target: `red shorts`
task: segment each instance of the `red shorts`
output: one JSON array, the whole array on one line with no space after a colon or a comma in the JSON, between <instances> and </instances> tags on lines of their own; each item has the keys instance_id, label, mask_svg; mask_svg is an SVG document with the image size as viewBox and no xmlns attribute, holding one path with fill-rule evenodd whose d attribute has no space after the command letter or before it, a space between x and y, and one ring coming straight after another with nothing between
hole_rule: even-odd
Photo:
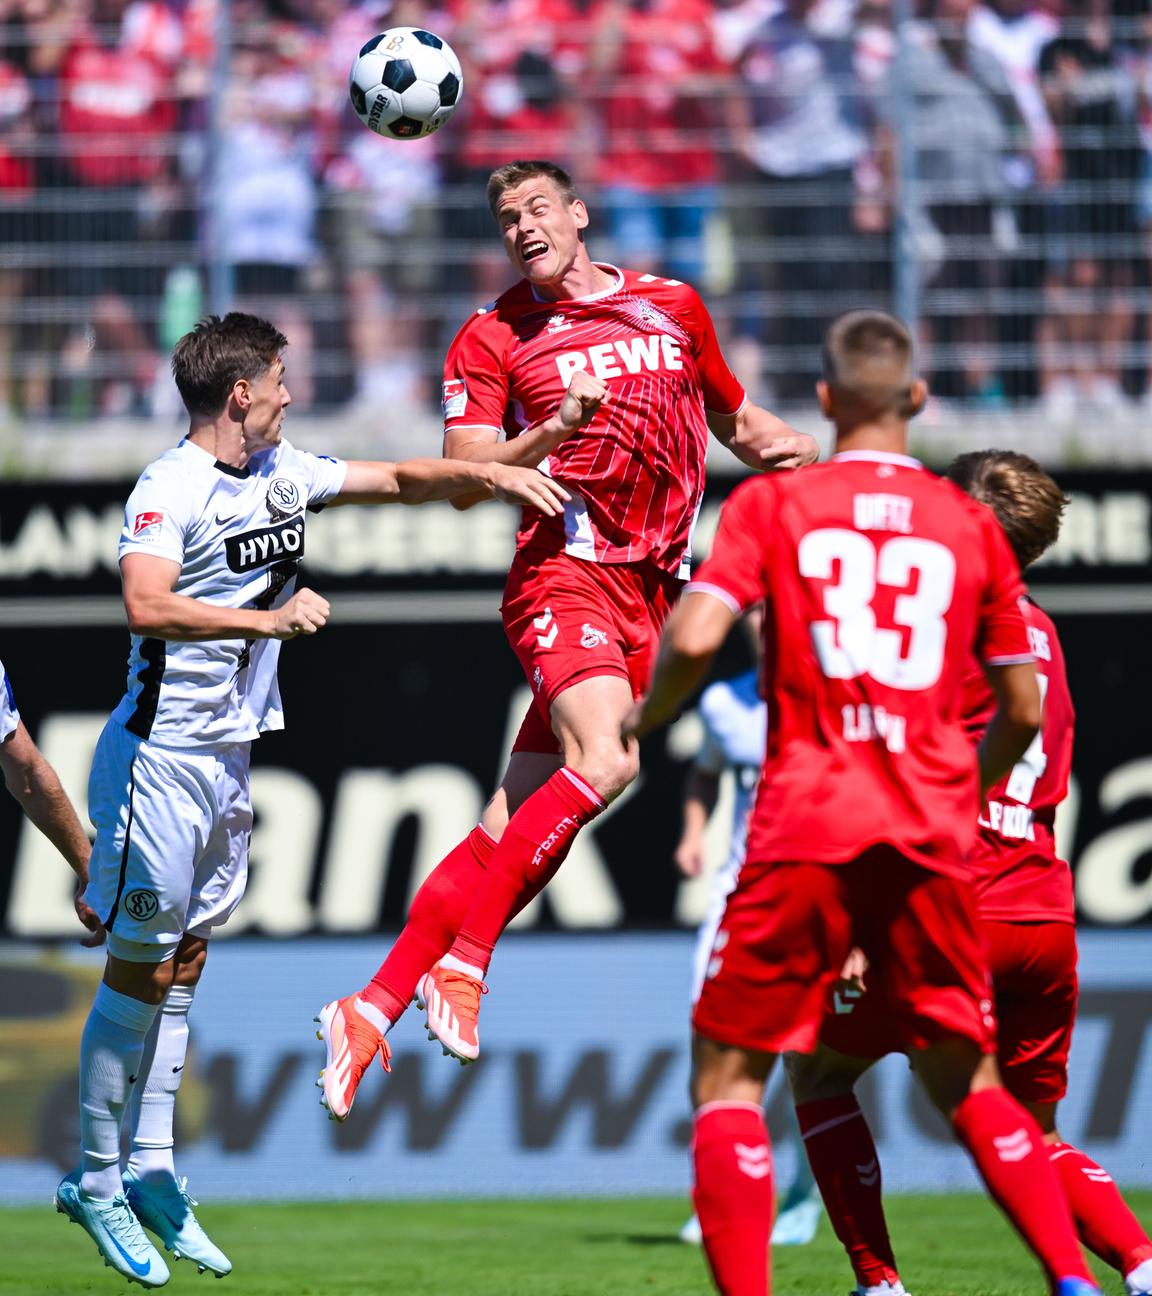
<instances>
[{"instance_id":1,"label":"red shorts","mask_svg":"<svg viewBox=\"0 0 1152 1296\"><path fill-rule=\"evenodd\" d=\"M983 945L969 885L911 862L890 846L876 846L846 865L746 862L727 906L692 1024L699 1034L721 1043L764 1052L812 1051L820 1037L829 994L853 945L859 945L890 988L891 1013L901 1045L915 1049L957 1035L974 1040L987 1052L993 1051L995 1024Z\"/></svg>"},{"instance_id":2,"label":"red shorts","mask_svg":"<svg viewBox=\"0 0 1152 1296\"><path fill-rule=\"evenodd\" d=\"M561 750L551 724L550 707L560 693L586 678L615 674L629 681L635 698L647 689L662 627L683 583L648 563L598 564L559 553L527 549L517 553L509 574L501 609L506 633L533 691L533 701L512 750L552 754Z\"/></svg>"},{"instance_id":3,"label":"red shorts","mask_svg":"<svg viewBox=\"0 0 1152 1296\"><path fill-rule=\"evenodd\" d=\"M981 924L993 987L994 1010L998 1022L996 1054L1006 1088L1019 1100L1056 1103L1066 1094L1067 1064L1077 1000L1075 929L1069 922L1023 923L982 919ZM881 969L870 969L864 980L869 989L863 994L839 988L832 992L819 1041L839 1053L858 1058L877 1058L904 1050L886 976Z\"/></svg>"},{"instance_id":4,"label":"red shorts","mask_svg":"<svg viewBox=\"0 0 1152 1296\"><path fill-rule=\"evenodd\" d=\"M1073 923L1054 921L1025 923L983 919L982 923L988 950L999 1028L997 1054L1005 1087L1018 1099L1033 1102L1058 1102L1067 1090L1067 1066L1078 996L1076 939Z\"/></svg>"}]
</instances>

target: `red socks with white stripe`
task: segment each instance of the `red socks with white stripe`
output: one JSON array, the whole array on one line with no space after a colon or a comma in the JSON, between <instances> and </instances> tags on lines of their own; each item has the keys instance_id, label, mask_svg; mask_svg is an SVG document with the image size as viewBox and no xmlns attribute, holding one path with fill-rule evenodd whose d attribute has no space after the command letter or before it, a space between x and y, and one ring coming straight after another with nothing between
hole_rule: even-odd
<instances>
[{"instance_id":1,"label":"red socks with white stripe","mask_svg":"<svg viewBox=\"0 0 1152 1296\"><path fill-rule=\"evenodd\" d=\"M411 1001L420 978L448 951L481 884L497 843L481 825L477 825L437 866L417 891L404 927L380 969L361 993L361 998L375 1007L394 1025Z\"/></svg>"},{"instance_id":2,"label":"red socks with white stripe","mask_svg":"<svg viewBox=\"0 0 1152 1296\"><path fill-rule=\"evenodd\" d=\"M1081 1252L1067 1199L1047 1154L1041 1130L1032 1118L1002 1087L971 1092L958 1107L953 1118L954 1131L971 1156L990 1193L1044 1267L1054 1286L1059 1279L1076 1277L1096 1285Z\"/></svg>"},{"instance_id":3,"label":"red socks with white stripe","mask_svg":"<svg viewBox=\"0 0 1152 1296\"><path fill-rule=\"evenodd\" d=\"M491 858L482 887L477 892L450 953L457 962L485 974L497 939L511 918L544 888L568 854L577 832L603 810L606 803L584 779L564 766L526 800L512 816Z\"/></svg>"},{"instance_id":4,"label":"red socks with white stripe","mask_svg":"<svg viewBox=\"0 0 1152 1296\"><path fill-rule=\"evenodd\" d=\"M774 1208L771 1152L762 1107L740 1102L715 1102L702 1106L696 1114L693 1142L695 1177L694 1203L702 1234L703 1244L718 1291L724 1296L765 1296L769 1287L769 1245Z\"/></svg>"},{"instance_id":5,"label":"red socks with white stripe","mask_svg":"<svg viewBox=\"0 0 1152 1296\"><path fill-rule=\"evenodd\" d=\"M1121 1195L1110 1175L1087 1155L1072 1145L1059 1143L1048 1146L1047 1151L1068 1201L1081 1239L1087 1247L1126 1278L1145 1262L1152 1261L1152 1243ZM1150 1283L1136 1283L1136 1291L1148 1291Z\"/></svg>"},{"instance_id":6,"label":"red socks with white stripe","mask_svg":"<svg viewBox=\"0 0 1152 1296\"><path fill-rule=\"evenodd\" d=\"M833 1227L847 1253L860 1288L867 1290L887 1282L894 1287L900 1282L884 1215L880 1164L872 1134L854 1093L798 1104L795 1111L811 1168Z\"/></svg>"}]
</instances>

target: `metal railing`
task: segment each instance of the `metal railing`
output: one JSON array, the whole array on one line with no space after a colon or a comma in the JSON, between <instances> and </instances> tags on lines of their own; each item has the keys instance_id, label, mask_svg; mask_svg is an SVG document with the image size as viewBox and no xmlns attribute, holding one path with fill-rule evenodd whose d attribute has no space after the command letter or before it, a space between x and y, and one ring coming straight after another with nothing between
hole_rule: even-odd
<instances>
[{"instance_id":1,"label":"metal railing","mask_svg":"<svg viewBox=\"0 0 1152 1296\"><path fill-rule=\"evenodd\" d=\"M1144 24L1087 0L1060 24L1040 9L1004 15L957 0L837 6L792 0L757 24L738 25L748 6L700 5L688 23L689 0L604 4L558 27L476 0L454 30L435 20L465 61L466 90L460 113L430 142L394 143L370 135L348 111L343 78L364 32L336 5L299 6L295 22L256 3L77 0L70 6L15 5L0 35L0 416L11 422L179 415L165 353L202 312L242 305L268 314L288 332L296 409L356 416L400 408L433 416L443 351L459 323L512 280L482 195L491 162L541 151L572 167L592 210L591 247L599 258L691 278L706 296L734 365L759 397L787 407L809 399L822 329L839 311L866 304L897 310L915 326L937 399L963 410L1037 411L1055 427L1093 412L1136 423L1149 396L1149 232L1152 221L1152 53ZM423 21L422 5L403 3L389 21Z\"/></svg>"}]
</instances>

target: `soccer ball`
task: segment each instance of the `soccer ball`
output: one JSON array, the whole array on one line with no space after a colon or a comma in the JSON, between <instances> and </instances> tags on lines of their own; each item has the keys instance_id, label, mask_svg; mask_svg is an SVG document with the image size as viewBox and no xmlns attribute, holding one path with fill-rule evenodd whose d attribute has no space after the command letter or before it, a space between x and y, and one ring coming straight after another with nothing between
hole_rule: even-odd
<instances>
[{"instance_id":1,"label":"soccer ball","mask_svg":"<svg viewBox=\"0 0 1152 1296\"><path fill-rule=\"evenodd\" d=\"M380 135L404 140L423 137L439 129L452 115L459 103L463 87L463 77L459 61L445 40L421 28L395 27L373 37L362 46L351 70L349 90L353 107L361 122Z\"/></svg>"}]
</instances>

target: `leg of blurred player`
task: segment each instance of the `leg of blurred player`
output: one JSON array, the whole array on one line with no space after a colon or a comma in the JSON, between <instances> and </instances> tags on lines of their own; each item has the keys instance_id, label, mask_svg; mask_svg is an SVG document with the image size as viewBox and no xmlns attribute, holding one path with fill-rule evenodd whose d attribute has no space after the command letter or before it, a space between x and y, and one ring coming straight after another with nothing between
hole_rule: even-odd
<instances>
[{"instance_id":1,"label":"leg of blurred player","mask_svg":"<svg viewBox=\"0 0 1152 1296\"><path fill-rule=\"evenodd\" d=\"M1048 1153L1070 1205L1083 1244L1123 1276L1128 1296L1145 1296L1152 1291L1152 1241L1123 1199L1112 1177L1088 1155L1063 1140L1056 1126L1057 1103L1023 1102L1041 1128Z\"/></svg>"},{"instance_id":2,"label":"leg of blurred player","mask_svg":"<svg viewBox=\"0 0 1152 1296\"><path fill-rule=\"evenodd\" d=\"M774 1202L771 1148L762 1106L765 1086L776 1055L727 1046L694 1033L692 1098L696 1109L692 1145L694 1169L694 1206L701 1230L703 1246L718 1290L725 1296L763 1296L769 1289L769 1248Z\"/></svg>"},{"instance_id":3,"label":"leg of blurred player","mask_svg":"<svg viewBox=\"0 0 1152 1296\"><path fill-rule=\"evenodd\" d=\"M872 1134L854 1093L855 1082L873 1065L873 1060L847 1057L820 1044L812 1054L787 1054L785 1061L804 1146L831 1223L851 1262L860 1296L903 1292L886 1224L883 1206L881 1167Z\"/></svg>"}]
</instances>

